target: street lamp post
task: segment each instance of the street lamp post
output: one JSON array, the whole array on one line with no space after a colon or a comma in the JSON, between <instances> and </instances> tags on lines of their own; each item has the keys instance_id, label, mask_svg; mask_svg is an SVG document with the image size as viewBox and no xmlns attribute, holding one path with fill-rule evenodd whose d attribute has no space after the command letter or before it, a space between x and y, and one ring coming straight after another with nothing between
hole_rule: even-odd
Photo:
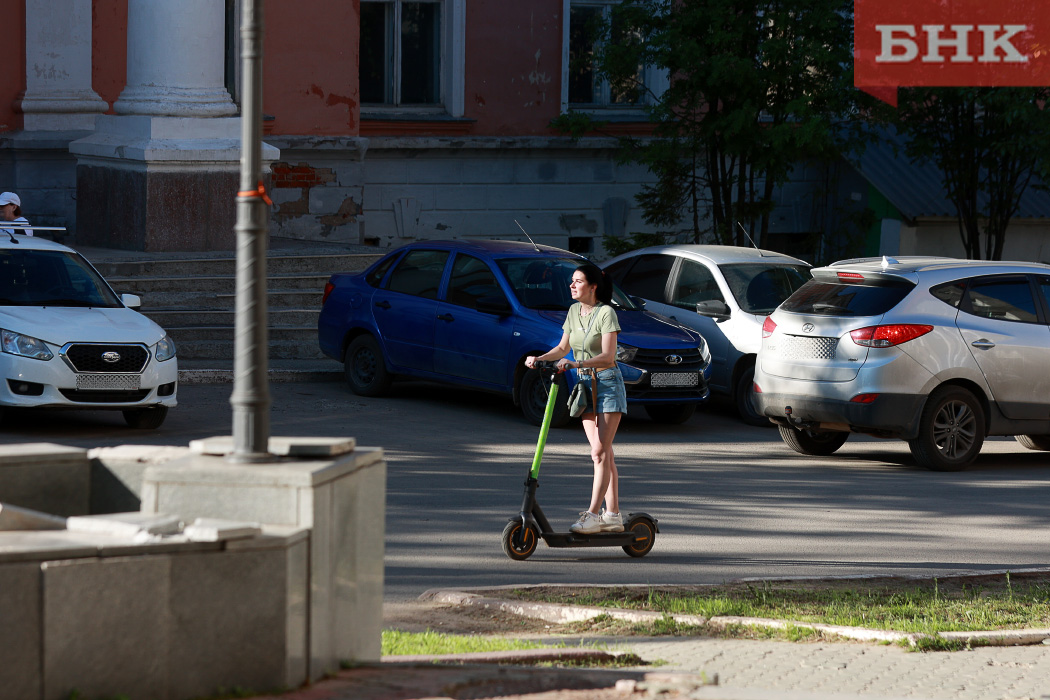
<instances>
[{"instance_id":1,"label":"street lamp post","mask_svg":"<svg viewBox=\"0 0 1050 700\"><path fill-rule=\"evenodd\" d=\"M242 149L239 192L237 197L236 250L236 295L234 385L230 400L233 410L233 451L228 458L236 462L259 462L271 459L268 449L270 428L269 413L268 359L266 273L267 198L261 181L262 67L262 39L263 33L262 0L244 0L241 29L242 45Z\"/></svg>"}]
</instances>

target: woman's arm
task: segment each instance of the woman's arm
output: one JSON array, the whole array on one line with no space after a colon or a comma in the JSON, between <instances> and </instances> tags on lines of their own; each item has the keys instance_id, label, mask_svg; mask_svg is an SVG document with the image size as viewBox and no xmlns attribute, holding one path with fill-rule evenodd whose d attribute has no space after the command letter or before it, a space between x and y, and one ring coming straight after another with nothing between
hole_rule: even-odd
<instances>
[{"instance_id":1,"label":"woman's arm","mask_svg":"<svg viewBox=\"0 0 1050 700\"><path fill-rule=\"evenodd\" d=\"M558 345L542 355L538 356L529 356L525 358L525 365L531 369L536 361L544 361L559 360L567 355L570 349L569 340L569 335L567 331L563 331L563 335Z\"/></svg>"},{"instance_id":2,"label":"woman's arm","mask_svg":"<svg viewBox=\"0 0 1050 700\"><path fill-rule=\"evenodd\" d=\"M578 369L583 368L608 369L615 365L618 332L608 332L602 334L601 339L602 350L600 354L581 362L575 362L567 363L569 367Z\"/></svg>"}]
</instances>

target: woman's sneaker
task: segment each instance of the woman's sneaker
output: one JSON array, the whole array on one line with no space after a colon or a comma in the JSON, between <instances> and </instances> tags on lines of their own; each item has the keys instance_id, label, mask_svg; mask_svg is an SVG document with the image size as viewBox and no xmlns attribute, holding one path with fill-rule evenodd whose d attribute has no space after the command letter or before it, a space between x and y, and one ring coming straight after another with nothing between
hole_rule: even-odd
<instances>
[{"instance_id":1,"label":"woman's sneaker","mask_svg":"<svg viewBox=\"0 0 1050 700\"><path fill-rule=\"evenodd\" d=\"M574 533L583 534L594 534L602 531L601 517L588 511L582 511L577 522L570 526L570 531Z\"/></svg>"},{"instance_id":2,"label":"woman's sneaker","mask_svg":"<svg viewBox=\"0 0 1050 700\"><path fill-rule=\"evenodd\" d=\"M602 532L624 532L624 527L621 515L618 513L613 513L603 510L600 516L600 526Z\"/></svg>"}]
</instances>

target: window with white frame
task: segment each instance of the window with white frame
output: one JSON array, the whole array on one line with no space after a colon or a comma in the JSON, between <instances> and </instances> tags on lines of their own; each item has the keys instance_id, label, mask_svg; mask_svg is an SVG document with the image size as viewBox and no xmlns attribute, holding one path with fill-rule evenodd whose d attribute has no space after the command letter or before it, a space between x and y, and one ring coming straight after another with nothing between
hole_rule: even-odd
<instances>
[{"instance_id":1,"label":"window with white frame","mask_svg":"<svg viewBox=\"0 0 1050 700\"><path fill-rule=\"evenodd\" d=\"M443 111L455 116L462 116L464 0L362 0L360 4L360 95L363 110Z\"/></svg>"},{"instance_id":2,"label":"window with white frame","mask_svg":"<svg viewBox=\"0 0 1050 700\"><path fill-rule=\"evenodd\" d=\"M638 66L637 81L626 81L621 84L612 83L598 72L595 63L595 53L600 49L593 31L599 24L613 21L612 9L621 0L563 0L563 55L562 108L584 110L619 110L636 113L652 100L652 94L660 95L667 86L666 72L649 66ZM611 30L612 36L622 35L626 31L612 23Z\"/></svg>"}]
</instances>

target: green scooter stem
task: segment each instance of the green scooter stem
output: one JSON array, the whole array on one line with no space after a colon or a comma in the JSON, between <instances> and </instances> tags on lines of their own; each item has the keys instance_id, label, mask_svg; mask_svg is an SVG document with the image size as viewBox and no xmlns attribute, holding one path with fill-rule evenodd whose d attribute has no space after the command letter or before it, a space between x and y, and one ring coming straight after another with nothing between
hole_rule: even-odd
<instances>
[{"instance_id":1,"label":"green scooter stem","mask_svg":"<svg viewBox=\"0 0 1050 700\"><path fill-rule=\"evenodd\" d=\"M558 391L558 384L553 375L549 394L535 452L534 458L530 472L531 479L538 479L538 475L543 453L551 422L556 402Z\"/></svg>"}]
</instances>

